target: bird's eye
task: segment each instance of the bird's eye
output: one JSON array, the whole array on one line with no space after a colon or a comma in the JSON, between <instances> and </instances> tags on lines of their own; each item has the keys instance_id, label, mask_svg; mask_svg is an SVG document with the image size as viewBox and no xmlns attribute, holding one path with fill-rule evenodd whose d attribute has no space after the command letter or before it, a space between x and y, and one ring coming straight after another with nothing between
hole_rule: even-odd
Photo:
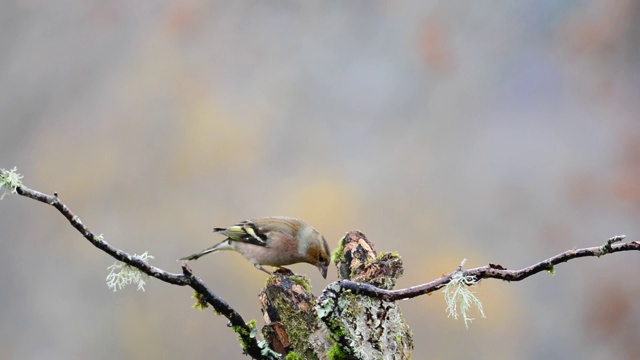
<instances>
[{"instance_id":1,"label":"bird's eye","mask_svg":"<svg viewBox=\"0 0 640 360\"><path fill-rule=\"evenodd\" d=\"M321 255L319 257L320 262L325 262L325 257Z\"/></svg>"}]
</instances>

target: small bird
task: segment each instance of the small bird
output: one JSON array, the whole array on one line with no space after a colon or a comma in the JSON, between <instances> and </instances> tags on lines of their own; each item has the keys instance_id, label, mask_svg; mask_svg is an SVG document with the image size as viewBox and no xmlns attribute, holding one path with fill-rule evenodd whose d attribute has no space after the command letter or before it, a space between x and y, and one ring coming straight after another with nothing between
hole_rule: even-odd
<instances>
[{"instance_id":1,"label":"small bird","mask_svg":"<svg viewBox=\"0 0 640 360\"><path fill-rule=\"evenodd\" d=\"M319 232L305 221L291 217L277 216L243 221L239 223L226 228L214 228L212 232L226 235L226 239L215 245L199 252L179 259L183 261L195 260L206 254L222 250L234 250L240 253L258 269L270 274L262 265L267 265L281 268L286 265L304 262L317 266L322 276L326 279L327 271L330 261L330 251L327 242Z\"/></svg>"}]
</instances>

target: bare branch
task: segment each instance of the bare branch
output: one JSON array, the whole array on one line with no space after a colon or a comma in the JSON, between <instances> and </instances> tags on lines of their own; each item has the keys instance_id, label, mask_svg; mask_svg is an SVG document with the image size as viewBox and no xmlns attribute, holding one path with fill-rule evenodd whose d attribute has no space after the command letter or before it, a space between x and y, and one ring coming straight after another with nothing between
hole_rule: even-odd
<instances>
[{"instance_id":1,"label":"bare branch","mask_svg":"<svg viewBox=\"0 0 640 360\"><path fill-rule=\"evenodd\" d=\"M133 256L121 250L110 245L99 236L94 235L70 209L67 205L60 201L57 192L52 196L28 188L21 184L15 189L18 194L50 205L56 208L71 224L78 231L92 244L114 258L135 268L150 276L171 284L181 286L189 286L202 296L202 300L211 305L215 311L226 317L229 321L228 325L236 331L244 344L246 354L255 359L279 359L279 357L269 352L262 353L262 349L252 334L252 329L248 326L239 313L232 308L226 301L211 291L203 281L192 273L191 269L183 262L182 267L182 274L171 273L148 264L139 257Z\"/></svg>"},{"instance_id":2,"label":"bare branch","mask_svg":"<svg viewBox=\"0 0 640 360\"><path fill-rule=\"evenodd\" d=\"M336 283L344 290L350 290L355 293L391 301L413 298L422 295L427 294L440 289L450 282L454 274L462 271L463 276L474 276L477 280L493 278L508 281L518 281L523 280L542 271L553 271L555 265L574 259L584 257L599 257L611 253L626 251L640 251L640 243L634 241L627 243L613 244L622 240L627 236L621 235L610 238L603 246L569 250L520 270L509 270L500 265L492 264L463 271L460 266L458 270L427 283L410 287L404 289L392 290L381 289L371 285L347 280L341 280Z\"/></svg>"}]
</instances>

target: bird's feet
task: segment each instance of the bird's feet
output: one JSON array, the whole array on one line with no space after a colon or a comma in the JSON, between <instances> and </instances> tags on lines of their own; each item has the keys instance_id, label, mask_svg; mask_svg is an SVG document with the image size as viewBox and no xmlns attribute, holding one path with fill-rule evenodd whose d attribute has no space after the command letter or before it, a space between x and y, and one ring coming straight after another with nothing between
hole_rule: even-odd
<instances>
[{"instance_id":1,"label":"bird's feet","mask_svg":"<svg viewBox=\"0 0 640 360\"><path fill-rule=\"evenodd\" d=\"M282 267L278 267L275 271L277 273L282 274L287 276L291 276L295 275L294 272L287 268Z\"/></svg>"}]
</instances>

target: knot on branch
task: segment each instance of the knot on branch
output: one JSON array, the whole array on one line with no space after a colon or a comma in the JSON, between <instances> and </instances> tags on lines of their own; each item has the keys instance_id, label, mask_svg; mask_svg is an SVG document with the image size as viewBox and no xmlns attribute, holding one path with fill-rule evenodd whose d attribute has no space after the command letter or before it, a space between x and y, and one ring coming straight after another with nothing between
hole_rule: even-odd
<instances>
[{"instance_id":1,"label":"knot on branch","mask_svg":"<svg viewBox=\"0 0 640 360\"><path fill-rule=\"evenodd\" d=\"M391 289L396 286L397 279L404 273L402 260L398 254L394 253L382 253L379 257L372 244L363 233L356 231L351 231L344 236L339 247L334 254L334 258L338 271L339 278L362 283L367 283L383 289Z\"/></svg>"},{"instance_id":2,"label":"knot on branch","mask_svg":"<svg viewBox=\"0 0 640 360\"><path fill-rule=\"evenodd\" d=\"M612 244L619 242L626 238L626 235L618 235L608 239L607 243L603 245L600 249L596 254L597 257L613 252Z\"/></svg>"}]
</instances>

